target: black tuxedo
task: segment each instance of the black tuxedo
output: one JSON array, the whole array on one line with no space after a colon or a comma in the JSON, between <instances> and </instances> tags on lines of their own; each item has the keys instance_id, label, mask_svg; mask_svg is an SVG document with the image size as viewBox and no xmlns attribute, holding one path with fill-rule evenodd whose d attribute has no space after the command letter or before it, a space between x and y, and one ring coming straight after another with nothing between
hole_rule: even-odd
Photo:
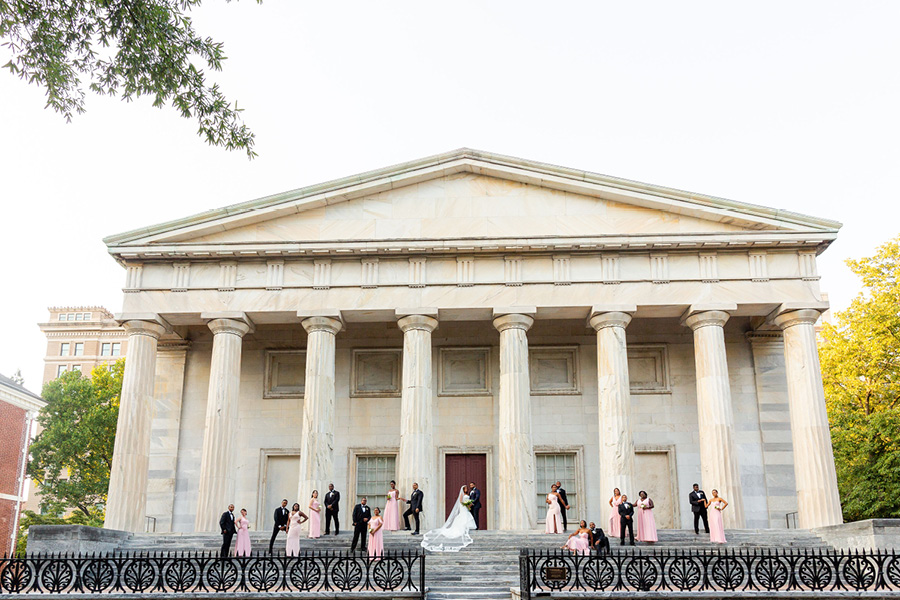
<instances>
[{"instance_id":1,"label":"black tuxedo","mask_svg":"<svg viewBox=\"0 0 900 600\"><path fill-rule=\"evenodd\" d=\"M621 536L620 545L624 545L626 528L629 533L629 539L630 545L634 545L634 532L633 528L634 506L631 502L622 502L618 507L618 511L620 518L620 526Z\"/></svg>"},{"instance_id":2,"label":"black tuxedo","mask_svg":"<svg viewBox=\"0 0 900 600\"><path fill-rule=\"evenodd\" d=\"M609 540L601 528L592 528L590 531L592 549L600 554L610 551L610 545Z\"/></svg>"},{"instance_id":3,"label":"black tuxedo","mask_svg":"<svg viewBox=\"0 0 900 600\"><path fill-rule=\"evenodd\" d=\"M354 533L351 548L351 552L355 551L357 544L361 536L361 550L366 551L367 547L368 525L371 518L371 510L367 505L357 504L354 509L352 515L352 522L354 529Z\"/></svg>"},{"instance_id":4,"label":"black tuxedo","mask_svg":"<svg viewBox=\"0 0 900 600\"><path fill-rule=\"evenodd\" d=\"M410 530L409 516L413 516L416 524L415 533L418 534L420 527L420 513L423 512L423 492L419 489L415 489L409 499L405 502L411 506L403 513L404 521L405 530Z\"/></svg>"},{"instance_id":5,"label":"black tuxedo","mask_svg":"<svg viewBox=\"0 0 900 600\"><path fill-rule=\"evenodd\" d=\"M568 502L566 493L564 489L560 487L556 490L562 500L563 501L559 503L562 521L563 523L563 531L567 530L567 508Z\"/></svg>"},{"instance_id":6,"label":"black tuxedo","mask_svg":"<svg viewBox=\"0 0 900 600\"><path fill-rule=\"evenodd\" d=\"M325 533L327 536L330 532L330 525L332 518L334 521L335 536L339 534L339 511L340 493L335 490L327 492L324 500L325 508Z\"/></svg>"},{"instance_id":7,"label":"black tuxedo","mask_svg":"<svg viewBox=\"0 0 900 600\"><path fill-rule=\"evenodd\" d=\"M223 538L223 542L220 553L221 558L227 557L229 553L232 539L236 532L235 523L235 518L232 512L228 511L225 511L220 518L219 525Z\"/></svg>"},{"instance_id":8,"label":"black tuxedo","mask_svg":"<svg viewBox=\"0 0 900 600\"><path fill-rule=\"evenodd\" d=\"M280 531L286 531L286 526L289 519L289 510L285 507L280 506L275 509L273 518L274 522L273 531L270 540L269 551L270 555L273 551L274 542L277 536Z\"/></svg>"},{"instance_id":9,"label":"black tuxedo","mask_svg":"<svg viewBox=\"0 0 900 600\"><path fill-rule=\"evenodd\" d=\"M696 491L691 491L689 495L689 499L694 517L694 524L695 534L699 534L699 523L702 518L704 528L706 533L709 533L708 515L705 503L706 498L705 493L701 490Z\"/></svg>"},{"instance_id":10,"label":"black tuxedo","mask_svg":"<svg viewBox=\"0 0 900 600\"><path fill-rule=\"evenodd\" d=\"M482 505L480 501L481 495L481 491L476 487L469 492L469 497L472 502L471 511L474 521L476 525L476 529L480 529L479 516L480 510Z\"/></svg>"}]
</instances>

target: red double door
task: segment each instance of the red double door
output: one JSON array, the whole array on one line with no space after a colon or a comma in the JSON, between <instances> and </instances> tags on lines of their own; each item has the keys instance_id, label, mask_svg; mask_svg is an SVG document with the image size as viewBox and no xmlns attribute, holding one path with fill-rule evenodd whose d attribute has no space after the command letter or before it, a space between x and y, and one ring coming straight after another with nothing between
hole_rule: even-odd
<instances>
[{"instance_id":1,"label":"red double door","mask_svg":"<svg viewBox=\"0 0 900 600\"><path fill-rule=\"evenodd\" d=\"M445 465L445 518L448 516L457 499L460 487L473 481L482 492L482 499L486 488L486 454L447 454ZM487 512L483 506L480 515L480 529L487 529ZM483 498L482 504L486 503Z\"/></svg>"}]
</instances>

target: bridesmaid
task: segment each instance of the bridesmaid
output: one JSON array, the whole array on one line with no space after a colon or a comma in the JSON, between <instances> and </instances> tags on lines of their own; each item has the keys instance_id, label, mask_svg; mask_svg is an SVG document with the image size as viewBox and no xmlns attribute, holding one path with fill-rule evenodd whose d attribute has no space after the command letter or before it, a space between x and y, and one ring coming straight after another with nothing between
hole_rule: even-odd
<instances>
[{"instance_id":1,"label":"bridesmaid","mask_svg":"<svg viewBox=\"0 0 900 600\"><path fill-rule=\"evenodd\" d=\"M557 487L555 484L551 486L551 491L546 498L547 508L545 528L545 533L554 534L563 532L560 505L561 507L562 500L560 496L557 492Z\"/></svg>"},{"instance_id":2,"label":"bridesmaid","mask_svg":"<svg viewBox=\"0 0 900 600\"><path fill-rule=\"evenodd\" d=\"M574 533L570 535L566 543L562 548L568 549L574 553L587 556L590 556L590 530L587 526L586 521L582 520L579 525L579 527Z\"/></svg>"},{"instance_id":3,"label":"bridesmaid","mask_svg":"<svg viewBox=\"0 0 900 600\"><path fill-rule=\"evenodd\" d=\"M612 510L609 518L608 537L613 538L619 538L621 533L620 526L620 516L618 512L618 507L622 502L621 493L618 487L613 489L613 496L609 499L609 504Z\"/></svg>"},{"instance_id":4,"label":"bridesmaid","mask_svg":"<svg viewBox=\"0 0 900 600\"><path fill-rule=\"evenodd\" d=\"M240 512L241 516L237 519L235 524L237 527L237 538L235 556L239 557L242 556L249 557L251 552L251 542L249 534L249 526L250 522L247 518L247 510L242 508Z\"/></svg>"},{"instance_id":5,"label":"bridesmaid","mask_svg":"<svg viewBox=\"0 0 900 600\"><path fill-rule=\"evenodd\" d=\"M298 556L300 552L300 544L301 530L300 525L309 519L300 509L299 503L294 503L288 519L288 524L286 546L286 552L287 556Z\"/></svg>"},{"instance_id":6,"label":"bridesmaid","mask_svg":"<svg viewBox=\"0 0 900 600\"><path fill-rule=\"evenodd\" d=\"M387 499L384 514L384 523L383 528L388 531L396 531L400 529L399 490L397 490L395 480L390 481L390 488L387 494Z\"/></svg>"},{"instance_id":7,"label":"bridesmaid","mask_svg":"<svg viewBox=\"0 0 900 600\"><path fill-rule=\"evenodd\" d=\"M653 512L654 504L645 491L640 491L637 506L638 511L637 518L637 537L638 541L653 543L658 541L657 529Z\"/></svg>"},{"instance_id":8,"label":"bridesmaid","mask_svg":"<svg viewBox=\"0 0 900 600\"><path fill-rule=\"evenodd\" d=\"M309 506L310 511L309 520L309 532L308 537L314 539L321 537L321 515L320 517L321 506L318 500L318 490L313 490Z\"/></svg>"},{"instance_id":9,"label":"bridesmaid","mask_svg":"<svg viewBox=\"0 0 900 600\"><path fill-rule=\"evenodd\" d=\"M713 489L711 498L705 501L706 508L714 510L709 510L708 516L710 529L710 541L714 543L726 544L722 511L729 505L725 499L718 496L718 491Z\"/></svg>"},{"instance_id":10,"label":"bridesmaid","mask_svg":"<svg viewBox=\"0 0 900 600\"><path fill-rule=\"evenodd\" d=\"M373 516L369 523L369 535L367 547L367 554L371 557L378 557L382 556L384 551L383 544L383 533L384 519L381 517L379 508L375 507L373 510Z\"/></svg>"}]
</instances>

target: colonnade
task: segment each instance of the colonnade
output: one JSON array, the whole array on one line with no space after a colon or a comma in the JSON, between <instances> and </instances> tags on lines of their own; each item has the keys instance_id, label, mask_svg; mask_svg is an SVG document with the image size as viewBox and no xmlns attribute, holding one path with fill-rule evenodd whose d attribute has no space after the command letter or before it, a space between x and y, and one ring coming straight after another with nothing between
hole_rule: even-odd
<instances>
[{"instance_id":1,"label":"colonnade","mask_svg":"<svg viewBox=\"0 0 900 600\"><path fill-rule=\"evenodd\" d=\"M809 528L842 522L814 329L818 310L786 307L771 319L784 333L788 388L801 528ZM534 463L527 333L537 312L533 306L494 310L493 325L499 333L500 364L497 529L528 530L536 525ZM694 306L683 314L682 324L693 329L702 481L733 502L725 515L725 527L742 528L744 521L724 335L724 326L737 305ZM124 322L129 340L105 527L142 532L146 500L153 383L158 338L167 330L159 321L134 319ZM242 337L253 329L253 323L240 314L204 315L213 334L213 348L195 530L214 531L223 500L234 496L235 449L230 429L237 415ZM397 324L404 336L399 450L396 479L404 491L416 480L425 494L425 505L436 509L425 513L427 528L436 525L438 474L433 438L432 333L439 325L435 309L396 311ZM637 309L634 305L594 306L588 319L597 336L598 421L599 437L598 471L602 494L616 487L633 491L634 456L627 357L626 329ZM334 474L333 456L335 420L335 340L343 325L338 312L304 317L302 325L308 333L302 436L300 446L299 498L308 498L313 488L323 490Z\"/></svg>"}]
</instances>

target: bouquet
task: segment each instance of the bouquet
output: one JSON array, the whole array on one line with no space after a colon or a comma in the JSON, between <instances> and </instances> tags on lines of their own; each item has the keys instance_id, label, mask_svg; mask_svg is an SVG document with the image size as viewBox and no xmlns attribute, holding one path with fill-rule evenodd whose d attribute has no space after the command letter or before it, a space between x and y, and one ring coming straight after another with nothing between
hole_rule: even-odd
<instances>
[{"instance_id":1,"label":"bouquet","mask_svg":"<svg viewBox=\"0 0 900 600\"><path fill-rule=\"evenodd\" d=\"M647 508L647 504L643 501L640 501L637 506L642 510Z\"/></svg>"},{"instance_id":2,"label":"bouquet","mask_svg":"<svg viewBox=\"0 0 900 600\"><path fill-rule=\"evenodd\" d=\"M463 506L464 506L469 510L471 511L474 503L473 501L467 498L465 498L462 502Z\"/></svg>"},{"instance_id":3,"label":"bouquet","mask_svg":"<svg viewBox=\"0 0 900 600\"><path fill-rule=\"evenodd\" d=\"M725 507L721 502L717 502L714 507L716 510L723 511Z\"/></svg>"}]
</instances>

